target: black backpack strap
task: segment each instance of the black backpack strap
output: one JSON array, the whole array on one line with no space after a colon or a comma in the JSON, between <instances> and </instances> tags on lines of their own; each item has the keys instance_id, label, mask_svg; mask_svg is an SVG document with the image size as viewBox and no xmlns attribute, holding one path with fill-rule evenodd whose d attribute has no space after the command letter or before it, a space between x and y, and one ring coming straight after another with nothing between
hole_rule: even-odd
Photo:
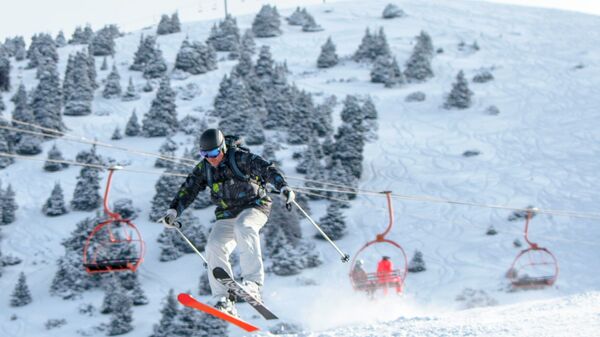
<instances>
[{"instance_id":1,"label":"black backpack strap","mask_svg":"<svg viewBox=\"0 0 600 337\"><path fill-rule=\"evenodd\" d=\"M235 156L237 151L233 148L230 148L227 152L227 157L228 163L234 174L239 180L245 181L249 181L250 177L242 172L237 163Z\"/></svg>"},{"instance_id":2,"label":"black backpack strap","mask_svg":"<svg viewBox=\"0 0 600 337\"><path fill-rule=\"evenodd\" d=\"M207 187L208 185L209 189L212 189L213 181L213 177L211 169L209 164L205 161L203 166L204 166L205 175L206 179Z\"/></svg>"}]
</instances>

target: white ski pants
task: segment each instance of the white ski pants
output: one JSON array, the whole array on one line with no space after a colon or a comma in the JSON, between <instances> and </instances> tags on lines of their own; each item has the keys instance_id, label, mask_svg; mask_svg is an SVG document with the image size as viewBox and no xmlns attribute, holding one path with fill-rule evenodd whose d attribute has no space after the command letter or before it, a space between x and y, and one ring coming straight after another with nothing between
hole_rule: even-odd
<instances>
[{"instance_id":1,"label":"white ski pants","mask_svg":"<svg viewBox=\"0 0 600 337\"><path fill-rule=\"evenodd\" d=\"M212 294L214 297L227 296L227 288L215 279L212 274L213 267L221 267L225 270L233 277L232 267L228 259L237 245L239 249L240 265L243 279L262 285L264 280L264 272L260 242L259 231L265 224L269 218L259 210L253 208L249 208L241 212L236 218L217 220L214 224L208 238L205 250L208 266L208 276Z\"/></svg>"}]
</instances>

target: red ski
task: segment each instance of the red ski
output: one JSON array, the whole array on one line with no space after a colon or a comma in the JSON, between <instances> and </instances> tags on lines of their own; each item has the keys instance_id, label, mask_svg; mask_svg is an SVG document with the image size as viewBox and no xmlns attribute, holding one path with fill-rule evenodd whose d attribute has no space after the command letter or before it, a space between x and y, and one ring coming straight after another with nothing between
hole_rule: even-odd
<instances>
[{"instance_id":1,"label":"red ski","mask_svg":"<svg viewBox=\"0 0 600 337\"><path fill-rule=\"evenodd\" d=\"M232 316L213 307L202 303L193 298L191 295L184 293L180 293L178 296L178 300L182 305L196 309L231 323L239 327L248 332L254 332L259 330L259 328L236 317Z\"/></svg>"}]
</instances>

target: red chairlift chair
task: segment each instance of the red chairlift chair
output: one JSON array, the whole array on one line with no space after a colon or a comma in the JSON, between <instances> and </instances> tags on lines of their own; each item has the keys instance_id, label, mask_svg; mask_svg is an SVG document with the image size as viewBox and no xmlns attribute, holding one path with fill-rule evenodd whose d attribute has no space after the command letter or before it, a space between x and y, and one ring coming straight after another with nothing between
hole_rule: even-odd
<instances>
[{"instance_id":1,"label":"red chairlift chair","mask_svg":"<svg viewBox=\"0 0 600 337\"><path fill-rule=\"evenodd\" d=\"M513 289L537 289L551 286L556 282L559 272L558 262L555 256L546 248L541 247L536 243L531 242L528 238L528 233L529 225L533 212L528 210L525 225L524 237L530 248L522 250L515 259L506 275L510 281Z\"/></svg>"},{"instance_id":2,"label":"red chairlift chair","mask_svg":"<svg viewBox=\"0 0 600 337\"><path fill-rule=\"evenodd\" d=\"M96 273L100 273L124 271L130 271L135 272L142 262L145 251L145 245L140 232L134 224L128 219L123 219L120 214L111 211L108 206L108 196L114 171L123 168L119 166L113 166L109 168L109 174L104 197L104 211L108 218L100 223L92 230L85 243L83 255L83 265L88 273L92 274Z\"/></svg>"},{"instance_id":3,"label":"red chairlift chair","mask_svg":"<svg viewBox=\"0 0 600 337\"><path fill-rule=\"evenodd\" d=\"M390 191L385 191L389 214L389 223L387 228L383 233L376 235L376 238L362 246L354 256L352 261L349 275L353 287L356 291L367 292L371 297L378 289L382 289L386 294L389 287L395 289L398 294L402 292L404 283L408 270L408 261L404 250L401 245L391 240L385 238L392 228L394 221L393 210ZM365 272L361 265L361 257L369 249L373 248L376 245L384 245L392 248L394 252L394 256L390 257L390 261L395 264L391 272Z\"/></svg>"}]
</instances>

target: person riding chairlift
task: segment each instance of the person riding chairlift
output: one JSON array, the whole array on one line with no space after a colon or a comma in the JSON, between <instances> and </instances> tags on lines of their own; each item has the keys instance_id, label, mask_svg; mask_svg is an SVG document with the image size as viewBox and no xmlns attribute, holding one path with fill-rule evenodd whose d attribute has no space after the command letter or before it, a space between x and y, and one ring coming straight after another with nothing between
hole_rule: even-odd
<instances>
[{"instance_id":1,"label":"person riding chairlift","mask_svg":"<svg viewBox=\"0 0 600 337\"><path fill-rule=\"evenodd\" d=\"M393 270L393 264L389 256L383 256L379 263L378 262L377 271L378 283L384 290L384 294L388 295L387 294L389 285L395 285L398 293L402 291L400 282L398 278L395 274Z\"/></svg>"}]
</instances>

